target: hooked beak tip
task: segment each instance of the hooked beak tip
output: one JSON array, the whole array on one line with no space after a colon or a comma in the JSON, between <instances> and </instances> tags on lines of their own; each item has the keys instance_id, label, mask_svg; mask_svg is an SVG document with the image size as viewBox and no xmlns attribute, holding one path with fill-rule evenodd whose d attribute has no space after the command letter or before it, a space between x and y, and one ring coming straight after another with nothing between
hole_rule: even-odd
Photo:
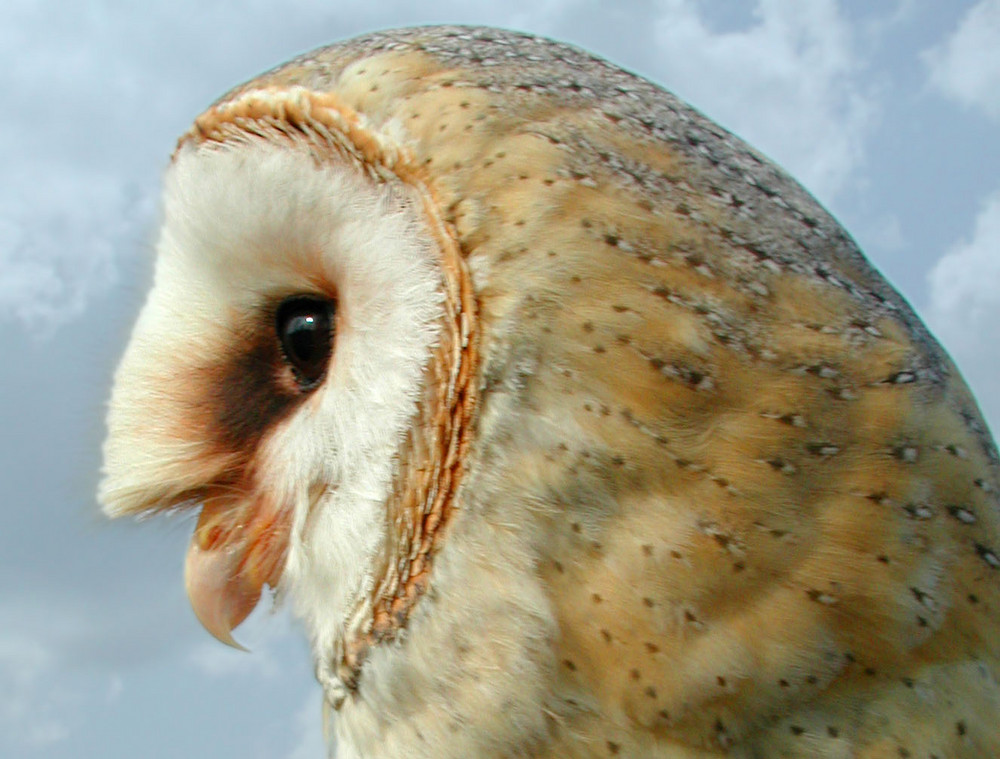
<instances>
[{"instance_id":1,"label":"hooked beak tip","mask_svg":"<svg viewBox=\"0 0 1000 759\"><path fill-rule=\"evenodd\" d=\"M205 550L199 547L197 539L192 539L185 561L185 587L194 613L205 629L223 644L242 651L248 650L233 638L232 632L250 613L257 604L261 594L261 588L242 581L238 568L242 557L240 552L227 547Z\"/></svg>"}]
</instances>

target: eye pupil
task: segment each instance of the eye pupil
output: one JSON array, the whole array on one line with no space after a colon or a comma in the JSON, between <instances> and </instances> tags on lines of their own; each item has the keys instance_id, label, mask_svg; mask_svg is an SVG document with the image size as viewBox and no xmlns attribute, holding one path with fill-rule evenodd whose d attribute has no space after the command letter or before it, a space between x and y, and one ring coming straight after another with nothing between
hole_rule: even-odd
<instances>
[{"instance_id":1,"label":"eye pupil","mask_svg":"<svg viewBox=\"0 0 1000 759\"><path fill-rule=\"evenodd\" d=\"M332 327L333 305L329 300L306 296L296 296L281 302L276 315L276 329L284 358L291 367L301 387L307 389L316 386L325 374L332 350Z\"/></svg>"}]
</instances>

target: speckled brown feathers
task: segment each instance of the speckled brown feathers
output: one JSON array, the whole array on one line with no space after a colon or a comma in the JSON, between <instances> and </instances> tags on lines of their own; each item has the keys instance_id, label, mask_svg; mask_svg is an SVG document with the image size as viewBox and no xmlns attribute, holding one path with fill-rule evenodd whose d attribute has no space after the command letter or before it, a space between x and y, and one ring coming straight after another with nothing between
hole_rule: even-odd
<instances>
[{"instance_id":1,"label":"speckled brown feathers","mask_svg":"<svg viewBox=\"0 0 1000 759\"><path fill-rule=\"evenodd\" d=\"M368 651L334 726L346 756L747 757L988 757L1000 755L999 527L997 450L960 375L908 306L878 275L832 218L768 161L664 91L585 53L544 40L493 30L427 28L379 34L305 55L224 96L220 109L260 92L303 88L354 117L344 136L364 163L375 141L407 167L393 176L425 191L471 279L477 326L476 413L469 419L453 516L436 548L426 587L402 629Z\"/></svg>"}]
</instances>

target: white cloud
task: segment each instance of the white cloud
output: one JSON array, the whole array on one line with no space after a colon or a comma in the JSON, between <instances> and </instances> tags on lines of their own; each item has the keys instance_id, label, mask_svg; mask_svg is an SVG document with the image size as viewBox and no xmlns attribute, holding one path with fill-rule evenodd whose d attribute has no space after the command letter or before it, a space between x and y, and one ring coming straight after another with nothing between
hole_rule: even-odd
<instances>
[{"instance_id":1,"label":"white cloud","mask_svg":"<svg viewBox=\"0 0 1000 759\"><path fill-rule=\"evenodd\" d=\"M124 680L119 674L112 674L108 681L108 685L105 697L108 704L112 704L118 701L124 691Z\"/></svg>"},{"instance_id":2,"label":"white cloud","mask_svg":"<svg viewBox=\"0 0 1000 759\"><path fill-rule=\"evenodd\" d=\"M992 339L1000 322L1000 190L986 200L976 220L971 238L955 243L927 275L931 300L927 321L954 358L980 400L993 430L1000 430L1000 355Z\"/></svg>"},{"instance_id":3,"label":"white cloud","mask_svg":"<svg viewBox=\"0 0 1000 759\"><path fill-rule=\"evenodd\" d=\"M982 109L993 118L1000 120L1000 0L981 0L964 15L957 28L947 39L924 53L924 60L928 66L931 85L944 94L964 104Z\"/></svg>"},{"instance_id":4,"label":"white cloud","mask_svg":"<svg viewBox=\"0 0 1000 759\"><path fill-rule=\"evenodd\" d=\"M42 168L36 173L35 182L0 197L0 318L17 318L31 333L48 335L61 325L79 316L90 299L107 291L117 280L117 257L136 246L151 215L151 200L125 188L116 178L91 173L53 170L49 172ZM45 201L37 199L41 189L45 195Z\"/></svg>"},{"instance_id":5,"label":"white cloud","mask_svg":"<svg viewBox=\"0 0 1000 759\"><path fill-rule=\"evenodd\" d=\"M882 251L899 251L905 247L906 241L899 217L894 214L889 214L876 220L868 236L868 241Z\"/></svg>"},{"instance_id":6,"label":"white cloud","mask_svg":"<svg viewBox=\"0 0 1000 759\"><path fill-rule=\"evenodd\" d=\"M690 0L664 0L660 5L656 29L661 79L679 94L785 166L816 195L828 202L844 188L848 179L864 162L864 142L873 123L874 108L853 43L853 31L832 0L803 3L796 0L759 0L754 11L755 23L744 30L718 33L710 29L702 18L700 5Z\"/></svg>"},{"instance_id":7,"label":"white cloud","mask_svg":"<svg viewBox=\"0 0 1000 759\"><path fill-rule=\"evenodd\" d=\"M151 182L151 168L163 161L131 161L141 140L128 128L139 121L130 112L137 97L135 68L121 62L114 35L127 36L122 28L102 28L100 9L83 5L60 8L46 4L16 3L0 7L0 66L9 75L4 77L5 117L0 126L0 163L4 168L4 181L0 187L0 320L20 322L31 333L44 335L79 317L88 303L115 285L120 257L135 252L139 236L151 218L150 203L134 188Z\"/></svg>"},{"instance_id":8,"label":"white cloud","mask_svg":"<svg viewBox=\"0 0 1000 759\"><path fill-rule=\"evenodd\" d=\"M888 9L885 4L873 5L871 10L877 10L881 15L877 15L864 19L862 23L866 34L870 37L875 44L879 44L887 35L905 24L913 22L919 15L921 0L896 0L894 8Z\"/></svg>"},{"instance_id":9,"label":"white cloud","mask_svg":"<svg viewBox=\"0 0 1000 759\"><path fill-rule=\"evenodd\" d=\"M64 740L69 734L68 726L58 717L58 693L53 684L53 656L40 642L18 634L9 632L0 636L0 682L4 683L0 691L0 729L3 735L3 743L37 748Z\"/></svg>"}]
</instances>

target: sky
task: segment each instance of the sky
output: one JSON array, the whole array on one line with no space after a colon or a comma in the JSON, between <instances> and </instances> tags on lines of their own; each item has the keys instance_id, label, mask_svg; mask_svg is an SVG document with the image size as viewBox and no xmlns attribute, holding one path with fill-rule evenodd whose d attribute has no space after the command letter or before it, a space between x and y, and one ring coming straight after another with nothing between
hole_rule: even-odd
<instances>
[{"instance_id":1,"label":"sky","mask_svg":"<svg viewBox=\"0 0 1000 759\"><path fill-rule=\"evenodd\" d=\"M238 633L252 654L225 649L199 627L183 595L182 562L192 524L182 519L110 524L95 503L105 405L112 373L150 280L160 178L177 135L221 92L303 51L369 31L404 25L450 22L495 25L537 33L580 45L670 89L780 163L837 216L875 265L915 307L961 368L994 430L1000 425L1000 0L941 3L937 0L656 0L604 3L593 0L508 0L504 3L305 0L127 2L123 1L3 0L0 11L0 320L0 477L5 497L0 516L0 755L15 759L207 756L294 759L322 758L319 697L303 636L282 610L259 609Z\"/></svg>"}]
</instances>

